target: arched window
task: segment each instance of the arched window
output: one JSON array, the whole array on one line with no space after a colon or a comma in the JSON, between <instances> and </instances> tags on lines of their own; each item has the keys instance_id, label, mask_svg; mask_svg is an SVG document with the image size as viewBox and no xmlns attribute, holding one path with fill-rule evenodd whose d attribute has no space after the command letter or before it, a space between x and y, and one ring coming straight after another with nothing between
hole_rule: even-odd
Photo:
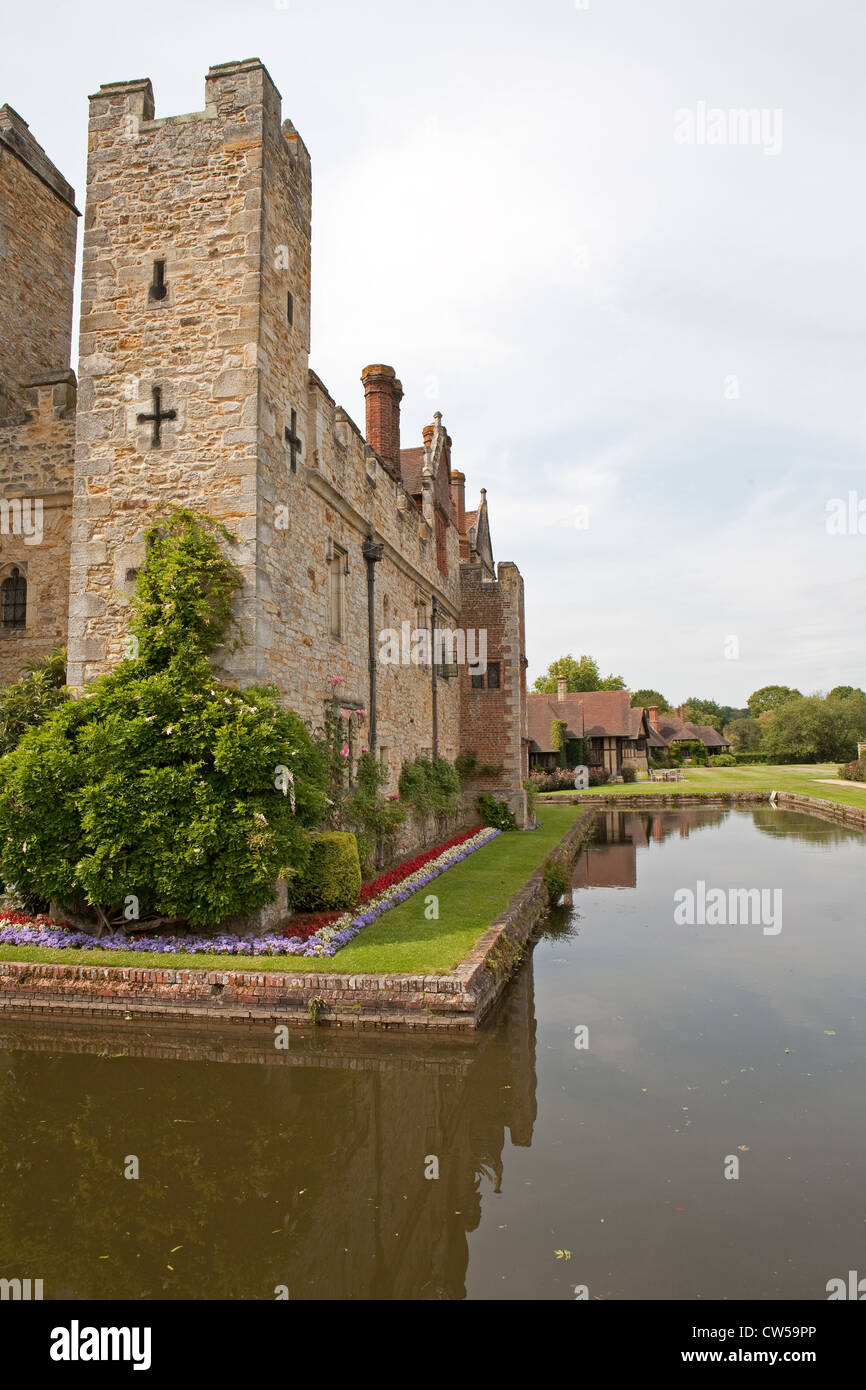
<instances>
[{"instance_id":1,"label":"arched window","mask_svg":"<svg viewBox=\"0 0 866 1390\"><path fill-rule=\"evenodd\" d=\"M22 628L26 625L26 609L27 581L17 568L13 568L10 573L0 584L0 610L3 629Z\"/></svg>"}]
</instances>

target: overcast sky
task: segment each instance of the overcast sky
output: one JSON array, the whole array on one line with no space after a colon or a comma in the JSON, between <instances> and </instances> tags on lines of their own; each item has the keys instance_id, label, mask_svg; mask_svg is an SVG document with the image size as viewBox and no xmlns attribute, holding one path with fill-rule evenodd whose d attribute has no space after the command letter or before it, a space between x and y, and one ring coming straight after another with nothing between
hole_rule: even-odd
<instances>
[{"instance_id":1,"label":"overcast sky","mask_svg":"<svg viewBox=\"0 0 866 1390\"><path fill-rule=\"evenodd\" d=\"M469 504L487 486L495 558L516 561L525 577L530 679L562 652L590 653L632 687L655 686L675 703L693 694L738 706L756 686L778 681L809 691L866 682L866 533L828 534L827 503L855 492L866 514L863 175L866 9L860 0L534 0L332 3L327 0L155 0L134 7L107 0L33 6L4 1L0 99L16 107L83 201L88 95L102 82L150 76L159 116L202 109L207 66L256 55L266 64L314 161L312 368L363 428L362 366L392 362L403 382L403 446L413 445L437 408L453 438L453 464L466 472ZM728 114L754 110L754 125Z\"/></svg>"}]
</instances>

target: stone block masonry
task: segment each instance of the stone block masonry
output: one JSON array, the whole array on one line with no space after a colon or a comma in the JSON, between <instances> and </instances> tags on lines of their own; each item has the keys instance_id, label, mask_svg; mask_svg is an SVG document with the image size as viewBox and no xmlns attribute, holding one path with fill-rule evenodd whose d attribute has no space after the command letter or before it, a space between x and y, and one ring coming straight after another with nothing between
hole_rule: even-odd
<instances>
[{"instance_id":1,"label":"stone block masonry","mask_svg":"<svg viewBox=\"0 0 866 1390\"><path fill-rule=\"evenodd\" d=\"M16 680L25 662L39 659L66 642L68 621L68 581L76 395L75 377L69 368L73 310L73 284L77 223L74 192L33 137L26 122L7 105L0 108L0 452L0 584L9 579L26 585L23 622L11 623L7 612L0 626L0 685Z\"/></svg>"}]
</instances>

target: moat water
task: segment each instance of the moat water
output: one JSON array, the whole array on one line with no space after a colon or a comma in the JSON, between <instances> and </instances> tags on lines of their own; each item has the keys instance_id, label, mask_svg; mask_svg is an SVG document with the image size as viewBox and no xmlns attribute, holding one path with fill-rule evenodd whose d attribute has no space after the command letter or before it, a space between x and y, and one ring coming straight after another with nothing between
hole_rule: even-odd
<instances>
[{"instance_id":1,"label":"moat water","mask_svg":"<svg viewBox=\"0 0 866 1390\"><path fill-rule=\"evenodd\" d=\"M826 1281L866 1267L866 935L863 906L866 836L811 817L763 806L754 809L608 813L576 867L572 906L558 907L494 1017L476 1039L344 1034L322 1028L291 1034L287 1051L276 1050L272 1030L210 1032L117 1022L106 1028L57 1020L0 1021L0 1276L42 1278L45 1298L110 1299L357 1299L572 1299L585 1288L590 1299L826 1299ZM676 922L675 901L713 889L764 889L766 916L739 926Z\"/></svg>"}]
</instances>

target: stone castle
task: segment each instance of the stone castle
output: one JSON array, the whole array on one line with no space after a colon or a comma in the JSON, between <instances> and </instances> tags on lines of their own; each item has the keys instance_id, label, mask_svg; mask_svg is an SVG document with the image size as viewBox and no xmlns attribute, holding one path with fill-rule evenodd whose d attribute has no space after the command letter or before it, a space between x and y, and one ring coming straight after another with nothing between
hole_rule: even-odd
<instances>
[{"instance_id":1,"label":"stone castle","mask_svg":"<svg viewBox=\"0 0 866 1390\"><path fill-rule=\"evenodd\" d=\"M156 119L150 80L105 84L91 97L77 380L70 367L77 218L74 193L13 109L0 107L0 494L0 684L16 679L24 663L66 644L69 683L76 691L128 654L129 603L149 523L178 505L219 518L237 538L232 555L244 578L237 606L239 644L224 654L220 675L237 684L272 682L300 716L318 725L338 677L341 704L366 711L365 737L396 781L402 761L419 753L451 759L470 751L485 768L484 785L526 821L527 719L523 581L514 563L493 562L486 494L467 512L464 474L452 467L452 442L437 412L416 448L400 447L401 385L390 365L363 369L366 438L309 367L311 170L308 152L291 122L281 120L281 98L262 62L247 59L208 70L203 111ZM400 633L401 659L381 660L386 632Z\"/></svg>"}]
</instances>

